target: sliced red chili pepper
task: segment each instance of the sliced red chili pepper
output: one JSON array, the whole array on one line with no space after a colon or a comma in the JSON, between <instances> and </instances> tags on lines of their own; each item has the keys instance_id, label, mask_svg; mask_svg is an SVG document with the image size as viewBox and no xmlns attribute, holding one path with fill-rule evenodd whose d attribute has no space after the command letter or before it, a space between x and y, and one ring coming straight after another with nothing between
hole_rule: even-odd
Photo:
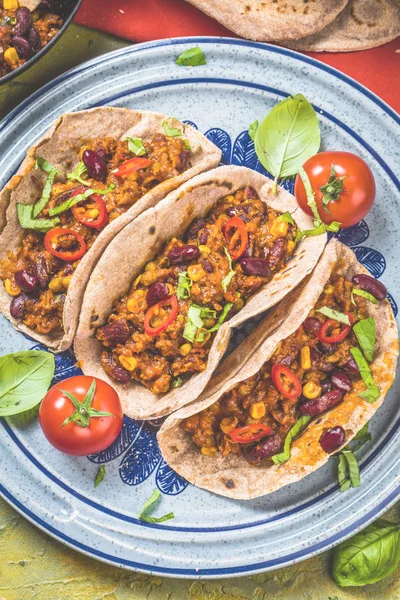
<instances>
[{"instance_id":1,"label":"sliced red chili pepper","mask_svg":"<svg viewBox=\"0 0 400 600\"><path fill-rule=\"evenodd\" d=\"M82 236L72 229L60 228L54 228L47 232L44 239L45 246L48 251L56 257L68 262L72 262L82 257L86 250L86 246L85 241ZM77 249L69 250L57 250L60 246L60 236L73 236L78 247Z\"/></svg>"},{"instance_id":2,"label":"sliced red chili pepper","mask_svg":"<svg viewBox=\"0 0 400 600\"><path fill-rule=\"evenodd\" d=\"M99 194L92 194L88 200L96 205L92 208L88 209L83 205L75 205L72 209L73 216L81 223L88 227L98 229L104 226L108 221L108 214L105 202L104 201ZM92 211L97 209L98 215L93 218L90 215L90 211Z\"/></svg>"},{"instance_id":3,"label":"sliced red chili pepper","mask_svg":"<svg viewBox=\"0 0 400 600\"><path fill-rule=\"evenodd\" d=\"M153 164L153 161L146 158L139 157L135 157L124 162L117 168L111 171L114 175L118 176L122 176L127 175L131 173L140 169L145 168Z\"/></svg>"},{"instance_id":4,"label":"sliced red chili pepper","mask_svg":"<svg viewBox=\"0 0 400 600\"><path fill-rule=\"evenodd\" d=\"M285 365L277 363L273 365L271 372L272 382L281 394L288 399L296 399L302 394L302 386L300 381L293 371L292 371Z\"/></svg>"},{"instance_id":5,"label":"sliced red chili pepper","mask_svg":"<svg viewBox=\"0 0 400 600\"><path fill-rule=\"evenodd\" d=\"M176 319L178 312L178 302L176 296L169 296L156 304L152 306L147 310L144 320L144 325L145 331L148 335L155 336L163 331ZM162 323L154 327L151 324L151 319L157 315L159 310L170 306L170 311Z\"/></svg>"},{"instance_id":6,"label":"sliced red chili pepper","mask_svg":"<svg viewBox=\"0 0 400 600\"><path fill-rule=\"evenodd\" d=\"M317 334L317 338L322 342L329 343L338 343L344 340L351 330L351 326L353 324L355 319L352 314L347 314L350 322L350 326L341 324L341 323L333 319L327 319L322 325L320 329ZM339 327L339 332L332 335L331 336L329 332L333 329L337 330Z\"/></svg>"},{"instance_id":7,"label":"sliced red chili pepper","mask_svg":"<svg viewBox=\"0 0 400 600\"><path fill-rule=\"evenodd\" d=\"M238 216L234 216L224 225L223 232L225 239L228 245L228 249L232 259L236 260L244 254L248 244L248 233L244 222ZM231 237L230 234L232 229L236 230Z\"/></svg>"},{"instance_id":8,"label":"sliced red chili pepper","mask_svg":"<svg viewBox=\"0 0 400 600\"><path fill-rule=\"evenodd\" d=\"M232 430L228 433L232 440L238 443L245 444L251 443L259 440L266 436L271 435L273 431L270 427L264 424L260 423L254 423L249 425L241 427L236 428Z\"/></svg>"}]
</instances>

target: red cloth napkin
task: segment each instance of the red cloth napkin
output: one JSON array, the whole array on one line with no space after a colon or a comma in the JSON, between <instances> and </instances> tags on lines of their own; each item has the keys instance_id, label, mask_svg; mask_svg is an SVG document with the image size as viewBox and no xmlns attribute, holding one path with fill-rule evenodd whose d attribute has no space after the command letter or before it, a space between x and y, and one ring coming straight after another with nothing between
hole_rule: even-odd
<instances>
[{"instance_id":1,"label":"red cloth napkin","mask_svg":"<svg viewBox=\"0 0 400 600\"><path fill-rule=\"evenodd\" d=\"M75 18L76 23L116 35L132 41L141 42L164 38L192 36L235 36L231 32L183 0L84 0ZM348 53L307 53L308 55L334 67L363 84L392 106L396 111L400 113L400 80L398 76L400 64L400 38L388 44L371 50Z\"/></svg>"}]
</instances>

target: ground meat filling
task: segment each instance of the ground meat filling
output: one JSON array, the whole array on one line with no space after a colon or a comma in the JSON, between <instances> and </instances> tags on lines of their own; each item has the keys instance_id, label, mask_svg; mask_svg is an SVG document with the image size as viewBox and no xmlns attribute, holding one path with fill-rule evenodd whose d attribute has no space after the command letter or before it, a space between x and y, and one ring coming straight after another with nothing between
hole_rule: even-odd
<instances>
[{"instance_id":1,"label":"ground meat filling","mask_svg":"<svg viewBox=\"0 0 400 600\"><path fill-rule=\"evenodd\" d=\"M354 322L366 316L366 300L359 296L354 296L354 305L351 300L352 283L340 276L332 275L318 301L306 320L293 334L281 342L274 354L255 375L237 385L206 410L194 415L183 421L181 427L190 434L193 441L204 455L212 456L219 452L224 456L243 453L250 461L255 455L254 451L262 442L243 444L233 441L229 434L233 429L256 423L265 424L273 430L275 454L281 449L287 432L300 417L299 406L308 399L315 398L335 388L334 373L345 372L353 387L361 378L350 352L350 348L358 345L352 329L342 342L336 343L321 342L317 336L318 329L329 319L315 310L326 307L352 315ZM274 364L282 364L288 367L300 380L302 387L302 396L291 400L283 396L271 380L271 370Z\"/></svg>"},{"instance_id":2,"label":"ground meat filling","mask_svg":"<svg viewBox=\"0 0 400 600\"><path fill-rule=\"evenodd\" d=\"M202 371L206 368L208 355L217 327L218 321L225 311L225 321L234 315L261 286L271 280L275 273L282 269L293 253L295 247L296 225L280 218L281 214L269 208L261 201L253 188L248 187L222 199L205 217L195 219L182 237L171 239L135 280L128 294L116 303L106 325L97 330L97 337L104 347L101 357L102 367L113 380L126 383L133 379L143 384L156 394L161 394L181 385L194 373ZM188 341L185 328L188 322L189 309L194 306L205 308L203 329L199 329L192 341ZM229 254L228 247L232 242L231 252L235 255L240 242L238 233L232 228L231 239L226 237L226 224L237 218L238 229L245 229L246 248L244 253L236 260ZM152 307L155 311L151 324L154 328L171 318L171 323L154 336L146 330L145 319ZM245 272L243 265L244 258L258 260L264 266L262 275ZM170 299L166 307L154 301L154 293L159 301L161 292ZM187 287L183 298L178 289L182 276L187 281ZM172 314L171 302L177 302L176 316Z\"/></svg>"},{"instance_id":3,"label":"ground meat filling","mask_svg":"<svg viewBox=\"0 0 400 600\"><path fill-rule=\"evenodd\" d=\"M108 224L125 212L150 190L160 183L181 173L190 168L191 153L182 137L168 137L157 133L149 143L143 142L146 150L145 158L152 160L151 165L122 176L117 176L111 172L123 163L133 158L126 141L115 140L114 138L100 138L88 141L84 146L77 148L80 158L85 150L93 150L105 159L107 167L107 176L101 181L86 176L86 183L96 190L107 189L112 183L115 187L110 192L100 196L106 205L107 217L105 225L98 229L89 227L79 221L70 210L59 214L60 223L57 227L71 229L81 235L86 245L86 252L90 249L99 234ZM20 248L17 253L10 253L7 259L0 262L0 277L3 281L7 292L14 298L18 297L22 304L21 319L26 326L39 333L55 336L63 332L62 318L65 298L71 279L81 259L69 263L53 255L44 245L44 233L26 230L23 236ZM72 192L83 186L77 180L57 181L53 184L49 203L38 218L49 218L49 209L58 206L71 197ZM25 271L36 276L40 284L30 293L23 292L15 280L15 273L19 271ZM96 210L96 205L90 198L79 205L79 209L90 214L90 210ZM68 249L68 245L75 242L73 236L63 236L63 250Z\"/></svg>"}]
</instances>

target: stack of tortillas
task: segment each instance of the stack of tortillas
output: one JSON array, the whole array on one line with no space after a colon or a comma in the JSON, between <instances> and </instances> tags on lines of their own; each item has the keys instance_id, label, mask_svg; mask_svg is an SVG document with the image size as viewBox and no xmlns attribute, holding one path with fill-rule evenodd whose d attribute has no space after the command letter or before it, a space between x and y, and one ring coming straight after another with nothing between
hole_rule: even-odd
<instances>
[{"instance_id":1,"label":"stack of tortillas","mask_svg":"<svg viewBox=\"0 0 400 600\"><path fill-rule=\"evenodd\" d=\"M194 5L240 36L249 39L274 42L302 51L338 52L360 50L376 47L390 41L400 35L400 0L188 0Z\"/></svg>"}]
</instances>

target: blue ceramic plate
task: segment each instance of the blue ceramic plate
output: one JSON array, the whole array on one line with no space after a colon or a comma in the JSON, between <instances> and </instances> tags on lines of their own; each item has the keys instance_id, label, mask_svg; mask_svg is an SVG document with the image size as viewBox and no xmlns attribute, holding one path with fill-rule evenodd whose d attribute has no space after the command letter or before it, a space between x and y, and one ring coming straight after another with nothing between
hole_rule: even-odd
<instances>
[{"instance_id":1,"label":"blue ceramic plate","mask_svg":"<svg viewBox=\"0 0 400 600\"><path fill-rule=\"evenodd\" d=\"M299 482L257 500L245 502L221 498L187 484L162 461L156 439L157 425L126 420L120 437L108 450L88 458L72 458L51 449L42 435L36 418L26 415L1 421L1 489L6 499L35 524L71 547L113 564L147 572L184 577L217 577L259 572L297 562L331 547L359 530L389 507L400 496L399 418L396 383L372 423L373 439L360 453L362 486L340 494L336 482L335 461ZM340 240L354 248L359 260L389 287L394 312L400 297L398 246L400 227L398 200L399 138L399 119L389 107L357 83L321 63L286 49L251 42L213 38L170 40L130 47L98 58L63 75L32 96L1 123L0 160L1 187L12 176L29 148L61 113L108 105L161 111L193 123L223 150L223 162L243 165L262 171L247 133L248 125L289 94L301 92L312 101L319 116L324 148L349 150L360 155L370 164L377 182L377 202L366 220L339 234ZM163 494L159 512L175 511L175 520L161 524L148 524L137 520L138 510L157 486ZM0 319L0 354L38 346ZM199 43L207 56L207 65L194 68L179 67L174 62L178 53ZM77 373L72 354L57 355L56 381ZM100 464L106 464L106 478L96 490L92 484ZM236 332L233 343L238 343L255 323Z\"/></svg>"}]
</instances>

